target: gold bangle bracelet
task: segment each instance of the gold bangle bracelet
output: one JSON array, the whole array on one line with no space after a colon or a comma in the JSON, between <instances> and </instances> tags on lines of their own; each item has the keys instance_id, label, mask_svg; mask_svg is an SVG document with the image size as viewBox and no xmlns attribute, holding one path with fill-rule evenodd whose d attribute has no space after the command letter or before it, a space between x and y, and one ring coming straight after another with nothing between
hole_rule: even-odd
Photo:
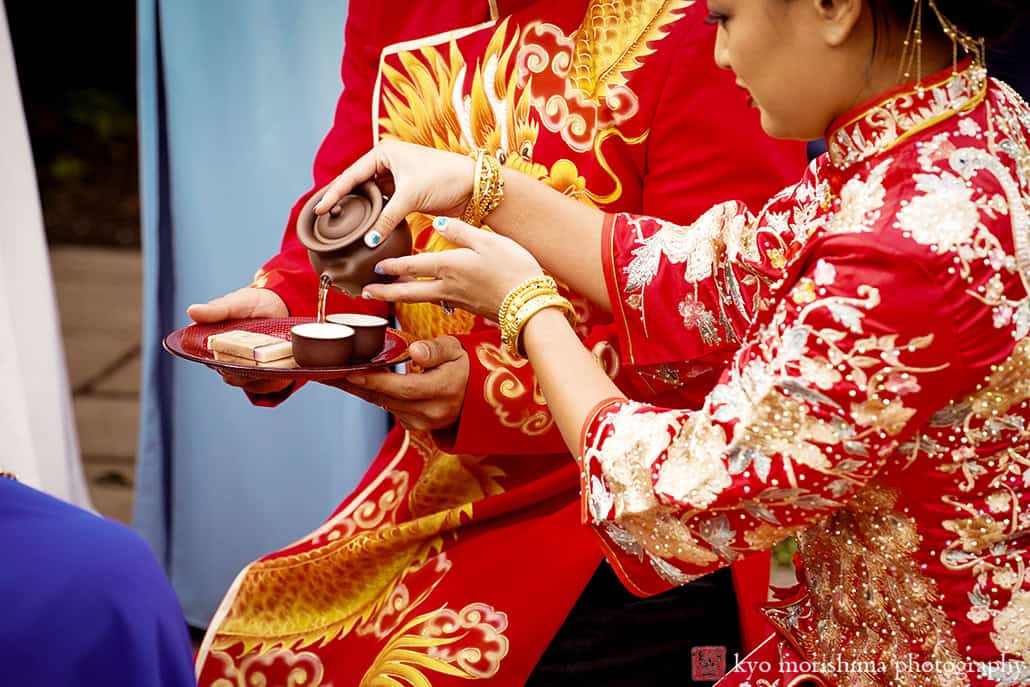
<instances>
[{"instance_id":1,"label":"gold bangle bracelet","mask_svg":"<svg viewBox=\"0 0 1030 687\"><path fill-rule=\"evenodd\" d=\"M536 289L550 289L557 292L557 284L553 278L545 275L535 277L531 277L509 291L503 300L498 310L498 314L497 323L503 326L506 320L510 319L510 314L517 311L517 307L513 308L513 305L516 300L523 299L526 294Z\"/></svg>"},{"instance_id":2,"label":"gold bangle bracelet","mask_svg":"<svg viewBox=\"0 0 1030 687\"><path fill-rule=\"evenodd\" d=\"M543 310L554 307L561 308L570 324L574 326L576 319L576 310L569 300L557 294L550 294L536 297L527 302L517 313L513 339L508 345L508 352L518 358L523 356L521 344L521 337L526 324L537 314Z\"/></svg>"},{"instance_id":3,"label":"gold bangle bracelet","mask_svg":"<svg viewBox=\"0 0 1030 687\"><path fill-rule=\"evenodd\" d=\"M513 324L515 320L515 316L528 299L539 295L554 294L558 293L554 280L548 277L537 277L527 280L513 290L507 295L498 312L498 324L501 330L502 340L507 344L512 338L514 334Z\"/></svg>"},{"instance_id":4,"label":"gold bangle bracelet","mask_svg":"<svg viewBox=\"0 0 1030 687\"><path fill-rule=\"evenodd\" d=\"M498 207L503 199L504 184L503 170L498 160L484 149L480 148L468 153L475 160L472 195L462 214L461 220L473 226L481 226L483 218Z\"/></svg>"},{"instance_id":5,"label":"gold bangle bracelet","mask_svg":"<svg viewBox=\"0 0 1030 687\"><path fill-rule=\"evenodd\" d=\"M472 151L469 154L474 161L472 191L468 202L461 216L461 220L473 226L478 226L476 219L477 214L475 210L481 202L481 173L482 159L485 154L485 149L480 148Z\"/></svg>"},{"instance_id":6,"label":"gold bangle bracelet","mask_svg":"<svg viewBox=\"0 0 1030 687\"><path fill-rule=\"evenodd\" d=\"M486 188L480 208L480 215L479 219L481 223L488 215L498 208L503 200L504 192L504 185L503 168L495 156L491 155L485 155L486 166L489 170L488 180L486 184Z\"/></svg>"},{"instance_id":7,"label":"gold bangle bracelet","mask_svg":"<svg viewBox=\"0 0 1030 687\"><path fill-rule=\"evenodd\" d=\"M556 290L547 287L533 290L527 293L522 297L515 300L509 309L504 322L501 325L501 335L502 343L507 344L517 338L518 314L525 304L536 298L544 296L561 296Z\"/></svg>"},{"instance_id":8,"label":"gold bangle bracelet","mask_svg":"<svg viewBox=\"0 0 1030 687\"><path fill-rule=\"evenodd\" d=\"M522 291L511 301L508 307L504 318L506 322L511 322L522 307L527 302L533 298L544 295L559 295L558 290L550 285L541 285L541 286Z\"/></svg>"}]
</instances>

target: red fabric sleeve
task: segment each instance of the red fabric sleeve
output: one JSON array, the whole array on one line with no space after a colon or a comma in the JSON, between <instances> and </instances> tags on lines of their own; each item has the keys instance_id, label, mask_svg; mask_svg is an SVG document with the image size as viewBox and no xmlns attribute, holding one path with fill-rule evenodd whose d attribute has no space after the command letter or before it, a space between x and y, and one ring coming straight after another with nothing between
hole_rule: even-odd
<instances>
[{"instance_id":1,"label":"red fabric sleeve","mask_svg":"<svg viewBox=\"0 0 1030 687\"><path fill-rule=\"evenodd\" d=\"M762 283L756 276L761 270L776 271L767 258L766 264L740 268L734 260L741 247L736 237L756 219L741 203L726 202L712 208L691 225L684 226L658 219L623 213L607 216L602 231L602 263L609 297L619 332L620 351L630 364L641 367L701 360L726 360L739 345L743 333L751 323L757 292ZM668 312L677 312L679 317L668 317Z\"/></svg>"}]
</instances>

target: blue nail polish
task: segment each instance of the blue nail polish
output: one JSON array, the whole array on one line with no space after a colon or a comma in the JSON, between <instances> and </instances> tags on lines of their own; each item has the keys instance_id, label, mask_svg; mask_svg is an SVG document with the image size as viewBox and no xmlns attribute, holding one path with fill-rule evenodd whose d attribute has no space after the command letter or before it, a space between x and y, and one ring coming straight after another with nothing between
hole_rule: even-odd
<instances>
[{"instance_id":1,"label":"blue nail polish","mask_svg":"<svg viewBox=\"0 0 1030 687\"><path fill-rule=\"evenodd\" d=\"M387 273L377 264L374 268L374 272L379 275L384 275Z\"/></svg>"},{"instance_id":2,"label":"blue nail polish","mask_svg":"<svg viewBox=\"0 0 1030 687\"><path fill-rule=\"evenodd\" d=\"M369 292L365 291L363 291L361 295L362 299L367 299L369 300L373 298L373 297Z\"/></svg>"},{"instance_id":3,"label":"blue nail polish","mask_svg":"<svg viewBox=\"0 0 1030 687\"><path fill-rule=\"evenodd\" d=\"M450 221L449 217L441 216L437 216L433 221L433 226L435 230L439 233L443 233Z\"/></svg>"},{"instance_id":4,"label":"blue nail polish","mask_svg":"<svg viewBox=\"0 0 1030 687\"><path fill-rule=\"evenodd\" d=\"M379 245L382 241L382 235L377 231L372 231L366 234L365 240L366 244L372 247Z\"/></svg>"}]
</instances>

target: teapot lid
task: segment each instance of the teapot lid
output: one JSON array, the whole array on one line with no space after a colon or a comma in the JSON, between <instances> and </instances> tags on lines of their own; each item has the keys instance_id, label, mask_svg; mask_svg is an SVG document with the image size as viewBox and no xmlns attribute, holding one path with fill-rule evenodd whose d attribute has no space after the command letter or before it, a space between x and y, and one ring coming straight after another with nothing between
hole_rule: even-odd
<instances>
[{"instance_id":1,"label":"teapot lid","mask_svg":"<svg viewBox=\"0 0 1030 687\"><path fill-rule=\"evenodd\" d=\"M361 239L379 217L383 206L383 196L377 185L372 181L367 181L342 198L326 214L315 215L314 207L325 194L327 186L312 195L299 214L296 227L298 238L303 245L310 250L320 252L334 251L347 246Z\"/></svg>"}]
</instances>

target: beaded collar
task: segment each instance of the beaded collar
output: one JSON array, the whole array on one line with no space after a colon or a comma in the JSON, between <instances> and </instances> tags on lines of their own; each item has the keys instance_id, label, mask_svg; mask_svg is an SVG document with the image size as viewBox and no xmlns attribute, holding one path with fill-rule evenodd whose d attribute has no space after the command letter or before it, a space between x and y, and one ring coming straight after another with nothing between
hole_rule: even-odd
<instances>
[{"instance_id":1,"label":"beaded collar","mask_svg":"<svg viewBox=\"0 0 1030 687\"><path fill-rule=\"evenodd\" d=\"M839 169L844 169L890 149L911 136L961 112L970 110L982 101L986 93L987 75L984 67L967 59L955 68L950 67L917 83L907 83L839 117L830 127L826 138L831 162Z\"/></svg>"}]
</instances>

